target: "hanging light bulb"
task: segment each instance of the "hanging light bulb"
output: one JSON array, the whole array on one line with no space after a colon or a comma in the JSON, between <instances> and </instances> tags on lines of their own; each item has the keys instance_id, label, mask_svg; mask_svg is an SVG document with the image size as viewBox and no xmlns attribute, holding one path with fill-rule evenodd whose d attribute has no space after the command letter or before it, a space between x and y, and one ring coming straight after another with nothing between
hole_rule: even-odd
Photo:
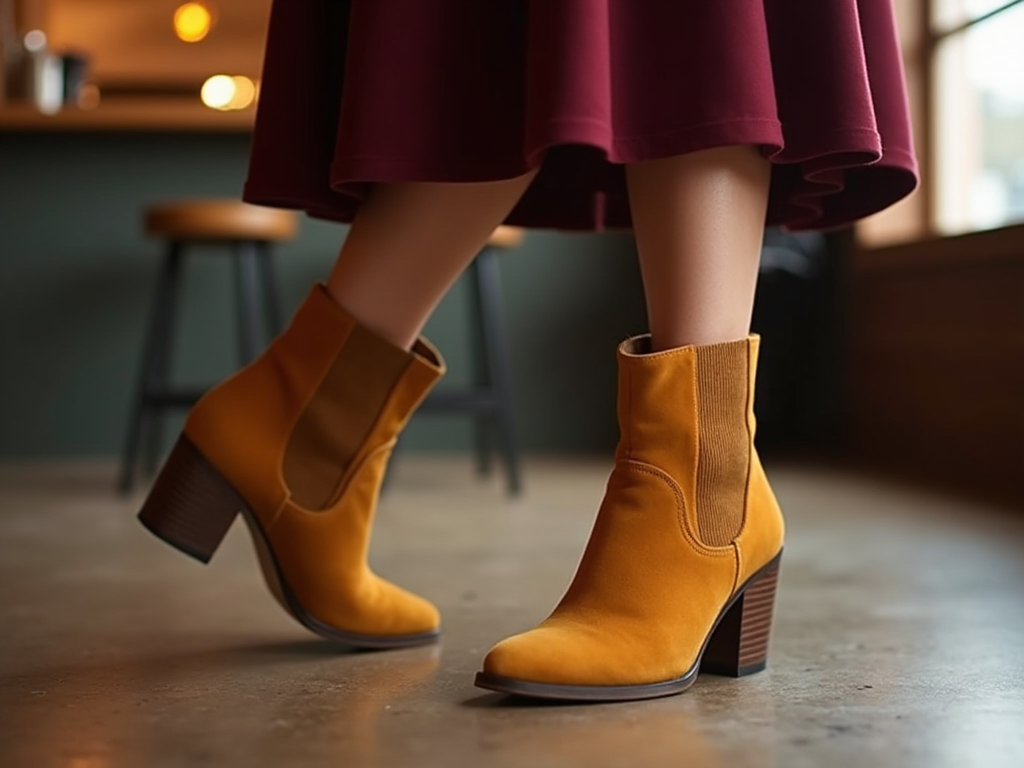
<instances>
[{"instance_id":1,"label":"hanging light bulb","mask_svg":"<svg viewBox=\"0 0 1024 768\"><path fill-rule=\"evenodd\" d=\"M177 8L174 14L174 26L175 32L180 39L186 42L198 42L205 38L212 28L214 21L213 13L205 4L198 2L187 2Z\"/></svg>"}]
</instances>

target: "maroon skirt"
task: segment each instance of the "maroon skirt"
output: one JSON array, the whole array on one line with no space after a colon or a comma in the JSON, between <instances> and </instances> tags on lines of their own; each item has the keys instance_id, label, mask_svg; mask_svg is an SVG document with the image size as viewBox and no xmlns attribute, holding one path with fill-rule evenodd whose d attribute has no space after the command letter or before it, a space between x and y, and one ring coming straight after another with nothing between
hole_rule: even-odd
<instances>
[{"instance_id":1,"label":"maroon skirt","mask_svg":"<svg viewBox=\"0 0 1024 768\"><path fill-rule=\"evenodd\" d=\"M540 166L540 173L506 222L522 226L585 230L631 226L623 164L729 145L757 144L774 165L767 223L798 229L836 227L881 210L913 191L917 177L892 0L327 0L276 0L273 8L245 199L254 203L300 209L320 218L350 222L372 181L478 182L510 178Z\"/></svg>"}]
</instances>

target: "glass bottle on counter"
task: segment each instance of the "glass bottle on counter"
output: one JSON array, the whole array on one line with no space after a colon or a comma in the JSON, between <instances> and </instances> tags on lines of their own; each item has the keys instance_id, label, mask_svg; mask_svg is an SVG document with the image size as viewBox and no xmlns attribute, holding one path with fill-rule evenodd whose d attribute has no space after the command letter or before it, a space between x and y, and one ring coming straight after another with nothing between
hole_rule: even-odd
<instances>
[{"instance_id":1,"label":"glass bottle on counter","mask_svg":"<svg viewBox=\"0 0 1024 768\"><path fill-rule=\"evenodd\" d=\"M64 100L64 76L62 59L48 49L46 34L40 30L32 30L25 35L24 45L29 55L27 70L28 96L38 109L45 114L54 114L60 110Z\"/></svg>"}]
</instances>

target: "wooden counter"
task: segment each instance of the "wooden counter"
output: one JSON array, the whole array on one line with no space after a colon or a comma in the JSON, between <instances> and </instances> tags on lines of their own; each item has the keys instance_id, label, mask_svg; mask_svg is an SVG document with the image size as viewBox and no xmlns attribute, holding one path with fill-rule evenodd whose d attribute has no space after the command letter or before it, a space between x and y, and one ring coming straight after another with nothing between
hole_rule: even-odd
<instances>
[{"instance_id":1,"label":"wooden counter","mask_svg":"<svg viewBox=\"0 0 1024 768\"><path fill-rule=\"evenodd\" d=\"M251 130L255 116L255 108L222 112L205 107L197 99L151 98L111 99L103 100L95 109L67 108L54 115L44 115L30 105L14 103L0 104L0 132L87 132L91 131L247 133Z\"/></svg>"}]
</instances>

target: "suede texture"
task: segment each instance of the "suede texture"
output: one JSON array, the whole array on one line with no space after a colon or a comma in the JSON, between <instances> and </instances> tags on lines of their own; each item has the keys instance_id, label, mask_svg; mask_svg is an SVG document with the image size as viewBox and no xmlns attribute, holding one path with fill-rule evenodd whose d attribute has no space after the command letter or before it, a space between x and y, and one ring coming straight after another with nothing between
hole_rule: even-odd
<instances>
[{"instance_id":1,"label":"suede texture","mask_svg":"<svg viewBox=\"0 0 1024 768\"><path fill-rule=\"evenodd\" d=\"M346 632L378 636L395 636L428 632L440 626L439 614L433 605L377 576L368 566L367 551L381 483L397 434L446 368L439 354L424 340L418 341L405 366L388 365L398 377L376 378L376 386L390 389L372 394L379 411L372 423L317 425L320 433L356 427L362 436L357 440L318 441L323 445L346 445L341 462L323 462L324 472L308 481L313 488L290 488L284 473L285 456L298 454L294 442L308 440L310 413L338 414L347 411L345 402L313 406L326 398L345 398L324 388L341 357L355 378L363 367L375 367L382 358L394 360L396 349L380 338L368 344L369 333L331 299L322 286L315 287L286 330L261 357L203 397L189 415L183 432L245 500L268 537L279 567L301 607L319 621ZM348 341L359 338L364 361L344 352ZM295 497L327 499L315 509L306 509ZM292 482L304 482L305 476L293 472Z\"/></svg>"},{"instance_id":2,"label":"suede texture","mask_svg":"<svg viewBox=\"0 0 1024 768\"><path fill-rule=\"evenodd\" d=\"M715 418L699 410L697 349L691 346L648 355L644 336L624 343L619 349L619 417L621 436L614 467L589 542L570 588L552 614L537 628L504 640L489 652L482 667L488 673L527 682L555 685L596 686L642 685L678 679L693 668L705 641L724 606L749 577L781 551L784 531L781 513L753 449L754 420L751 407L732 415L747 424L723 426L733 433L744 433L751 459L748 477L730 480L746 485L743 493L727 489L742 505L742 525L734 541L721 546L707 546L699 540L697 474L700 451L700 418ZM753 335L741 343L750 368L741 371L751 404L759 339Z\"/></svg>"}]
</instances>

